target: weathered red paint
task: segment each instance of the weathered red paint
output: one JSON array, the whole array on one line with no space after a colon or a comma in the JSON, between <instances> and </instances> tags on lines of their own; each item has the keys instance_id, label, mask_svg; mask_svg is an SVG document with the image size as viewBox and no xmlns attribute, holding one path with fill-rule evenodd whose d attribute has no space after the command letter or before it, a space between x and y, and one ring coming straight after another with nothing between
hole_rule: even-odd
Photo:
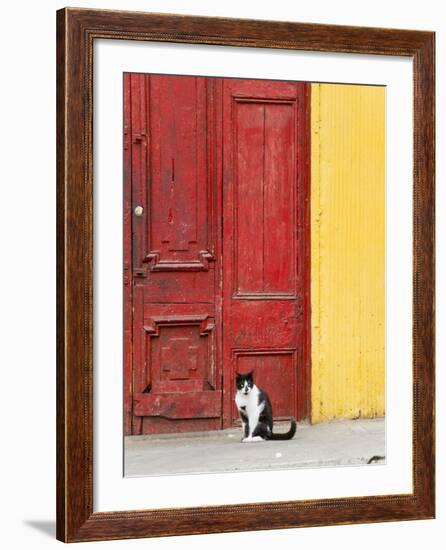
<instances>
[{"instance_id":1,"label":"weathered red paint","mask_svg":"<svg viewBox=\"0 0 446 550\"><path fill-rule=\"evenodd\" d=\"M131 97L131 179L126 181L132 191L132 237L126 234L126 246L132 249L133 293L133 343L132 363L127 365L127 373L131 372L132 384L131 404L132 414L132 433L175 432L221 428L222 378L220 349L221 343L221 261L220 240L221 218L217 194L218 182L215 149L215 79L132 74L125 76L124 89ZM142 216L134 215L137 206L143 207Z\"/></svg>"},{"instance_id":2,"label":"weathered red paint","mask_svg":"<svg viewBox=\"0 0 446 550\"><path fill-rule=\"evenodd\" d=\"M256 383L270 394L276 419L292 416L302 419L306 414L307 389L303 387L307 359L306 354L308 295L306 272L309 268L306 248L308 244L307 209L308 186L307 182L308 158L304 156L299 138L307 130L305 122L307 85L300 83L225 79L223 85L223 156L225 160L223 178L223 236L223 323L224 327L223 360L225 367L224 387L225 391L224 426L230 426L238 417L233 400L235 371L244 372L254 369Z\"/></svg>"},{"instance_id":3,"label":"weathered red paint","mask_svg":"<svg viewBox=\"0 0 446 550\"><path fill-rule=\"evenodd\" d=\"M234 372L254 369L258 383L271 394L276 418L294 416L300 419L308 415L308 318L308 113L306 84L281 82L133 74L124 75L124 213L125 433L132 434L205 430L229 426L237 420L233 400ZM134 214L137 206L143 207L142 216Z\"/></svg>"}]
</instances>

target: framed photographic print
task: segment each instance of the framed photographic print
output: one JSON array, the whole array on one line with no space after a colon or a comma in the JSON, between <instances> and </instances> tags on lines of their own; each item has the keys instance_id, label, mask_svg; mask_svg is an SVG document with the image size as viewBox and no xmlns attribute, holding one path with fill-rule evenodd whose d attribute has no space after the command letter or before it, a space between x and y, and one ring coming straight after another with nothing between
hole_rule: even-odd
<instances>
[{"instance_id":1,"label":"framed photographic print","mask_svg":"<svg viewBox=\"0 0 446 550\"><path fill-rule=\"evenodd\" d=\"M58 12L58 227L58 454L57 537L66 542L428 518L434 517L434 33L428 32L66 8Z\"/></svg>"}]
</instances>

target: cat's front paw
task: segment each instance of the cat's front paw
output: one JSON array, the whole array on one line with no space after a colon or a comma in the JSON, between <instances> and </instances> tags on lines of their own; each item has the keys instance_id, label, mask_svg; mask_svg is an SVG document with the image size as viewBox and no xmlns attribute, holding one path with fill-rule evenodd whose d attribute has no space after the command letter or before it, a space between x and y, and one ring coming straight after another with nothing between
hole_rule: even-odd
<instances>
[{"instance_id":1,"label":"cat's front paw","mask_svg":"<svg viewBox=\"0 0 446 550\"><path fill-rule=\"evenodd\" d=\"M244 443L256 442L260 441L264 441L262 437L258 436L253 436L255 437L250 436L249 437L243 438L242 441Z\"/></svg>"}]
</instances>

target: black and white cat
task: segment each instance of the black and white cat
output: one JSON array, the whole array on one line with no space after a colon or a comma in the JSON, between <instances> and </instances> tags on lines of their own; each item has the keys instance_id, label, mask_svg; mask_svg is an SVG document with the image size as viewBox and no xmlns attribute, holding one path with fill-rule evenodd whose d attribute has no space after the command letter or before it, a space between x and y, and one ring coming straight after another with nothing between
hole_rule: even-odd
<instances>
[{"instance_id":1,"label":"black and white cat","mask_svg":"<svg viewBox=\"0 0 446 550\"><path fill-rule=\"evenodd\" d=\"M242 442L250 442L266 440L288 440L292 438L296 431L296 423L294 419L291 420L291 426L289 432L277 434L273 432L273 419L271 402L266 392L255 385L253 375L253 371L246 374L242 374L236 373L236 385L237 389L235 397L235 401L240 414L243 430L243 435Z\"/></svg>"}]
</instances>

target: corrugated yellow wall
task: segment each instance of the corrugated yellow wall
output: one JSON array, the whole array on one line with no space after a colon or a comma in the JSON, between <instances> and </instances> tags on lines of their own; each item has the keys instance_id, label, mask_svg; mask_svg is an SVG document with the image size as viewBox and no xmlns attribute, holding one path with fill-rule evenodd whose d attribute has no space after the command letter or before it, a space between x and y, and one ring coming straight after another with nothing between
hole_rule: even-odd
<instances>
[{"instance_id":1,"label":"corrugated yellow wall","mask_svg":"<svg viewBox=\"0 0 446 550\"><path fill-rule=\"evenodd\" d=\"M311 176L311 272L312 340L312 423L335 418L375 417L383 415L385 410L385 89L381 87L320 84L313 84L311 106L312 141Z\"/></svg>"}]
</instances>

